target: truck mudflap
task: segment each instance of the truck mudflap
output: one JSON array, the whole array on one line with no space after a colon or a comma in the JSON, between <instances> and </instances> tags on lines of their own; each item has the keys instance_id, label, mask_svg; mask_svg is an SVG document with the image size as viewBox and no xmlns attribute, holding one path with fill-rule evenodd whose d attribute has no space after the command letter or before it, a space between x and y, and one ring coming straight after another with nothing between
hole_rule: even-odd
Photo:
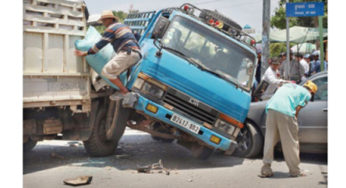
<instances>
[{"instance_id":1,"label":"truck mudflap","mask_svg":"<svg viewBox=\"0 0 346 188\"><path fill-rule=\"evenodd\" d=\"M141 111L150 116L158 120L162 121L187 133L188 133L199 140L214 148L215 149L219 149L225 151L231 150L237 145L236 141L231 140L207 128L202 125L191 120L166 108L165 107L154 102L136 93L131 92L131 100L133 105L132 107L139 111ZM215 141L215 137L219 139L218 143L214 143ZM133 98L137 99L136 103L133 103ZM127 105L127 107L131 107L131 105ZM130 97L130 95L127 96Z\"/></svg>"}]
</instances>

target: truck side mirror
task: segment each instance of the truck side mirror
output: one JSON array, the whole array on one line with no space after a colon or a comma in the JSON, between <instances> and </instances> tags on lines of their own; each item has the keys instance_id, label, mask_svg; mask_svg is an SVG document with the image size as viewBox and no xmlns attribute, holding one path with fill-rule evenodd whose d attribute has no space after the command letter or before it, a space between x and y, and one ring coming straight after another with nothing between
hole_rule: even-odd
<instances>
[{"instance_id":1,"label":"truck side mirror","mask_svg":"<svg viewBox=\"0 0 346 188\"><path fill-rule=\"evenodd\" d=\"M158 39L162 38L166 31L170 23L169 19L166 18L162 16L161 15L157 22L155 26L152 34L152 38L157 39Z\"/></svg>"}]
</instances>

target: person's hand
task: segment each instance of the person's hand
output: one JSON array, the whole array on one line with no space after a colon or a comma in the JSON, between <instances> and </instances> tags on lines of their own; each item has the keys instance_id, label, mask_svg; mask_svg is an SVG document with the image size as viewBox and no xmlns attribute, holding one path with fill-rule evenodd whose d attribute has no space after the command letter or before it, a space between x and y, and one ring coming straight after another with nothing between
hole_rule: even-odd
<instances>
[{"instance_id":1,"label":"person's hand","mask_svg":"<svg viewBox=\"0 0 346 188\"><path fill-rule=\"evenodd\" d=\"M85 51L76 50L74 51L76 56L78 56L82 57L87 55L87 52Z\"/></svg>"}]
</instances>

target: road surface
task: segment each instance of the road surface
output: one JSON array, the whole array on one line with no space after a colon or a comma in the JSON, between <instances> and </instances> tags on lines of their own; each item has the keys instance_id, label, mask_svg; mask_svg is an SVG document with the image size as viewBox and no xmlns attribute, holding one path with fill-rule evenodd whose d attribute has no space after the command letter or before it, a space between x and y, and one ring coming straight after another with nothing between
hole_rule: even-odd
<instances>
[{"instance_id":1,"label":"road surface","mask_svg":"<svg viewBox=\"0 0 346 188\"><path fill-rule=\"evenodd\" d=\"M84 150L82 142L70 141L45 141L39 142L32 152L24 153L23 182L24 188L57 187L71 187L63 184L63 180L84 175L88 175L93 176L91 183L81 187L134 187L149 188L162 187L166 188L189 187L207 188L216 187L241 187L273 187L277 188L282 187L327 187L327 159L326 155L301 154L301 158L302 162L300 167L309 170L310 174L306 177L294 178L289 177L288 170L282 156L276 157L276 161L272 165L274 173L274 177L265 179L258 177L262 163L261 158L253 159L246 159L230 156L225 156L221 152L215 153L208 161L203 161L193 158L189 151L175 143L165 143L154 141L150 135L134 130L126 129L125 133L120 142L117 150L112 156L97 158L90 158ZM169 176L157 170L150 174L140 173L137 172L137 167L156 163L161 159L164 167L170 170Z\"/></svg>"}]
</instances>

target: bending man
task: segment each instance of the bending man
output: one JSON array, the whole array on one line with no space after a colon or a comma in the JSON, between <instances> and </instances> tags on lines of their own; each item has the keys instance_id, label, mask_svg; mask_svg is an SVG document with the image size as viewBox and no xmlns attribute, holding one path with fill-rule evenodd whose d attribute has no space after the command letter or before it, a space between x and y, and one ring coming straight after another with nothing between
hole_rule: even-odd
<instances>
[{"instance_id":1,"label":"bending man","mask_svg":"<svg viewBox=\"0 0 346 188\"><path fill-rule=\"evenodd\" d=\"M283 152L286 163L289 168L289 172L292 177L305 176L304 172L299 167L300 162L299 151L299 146L298 131L299 129L297 120L300 109L303 108L316 92L318 88L313 82L307 81L303 87L292 83L285 84L281 86L267 104L266 109L267 114L266 123L265 141L263 155L263 162L264 164L261 170L261 177L269 177L274 175L271 168L271 164L273 160L274 147L280 139Z\"/></svg>"}]
</instances>

